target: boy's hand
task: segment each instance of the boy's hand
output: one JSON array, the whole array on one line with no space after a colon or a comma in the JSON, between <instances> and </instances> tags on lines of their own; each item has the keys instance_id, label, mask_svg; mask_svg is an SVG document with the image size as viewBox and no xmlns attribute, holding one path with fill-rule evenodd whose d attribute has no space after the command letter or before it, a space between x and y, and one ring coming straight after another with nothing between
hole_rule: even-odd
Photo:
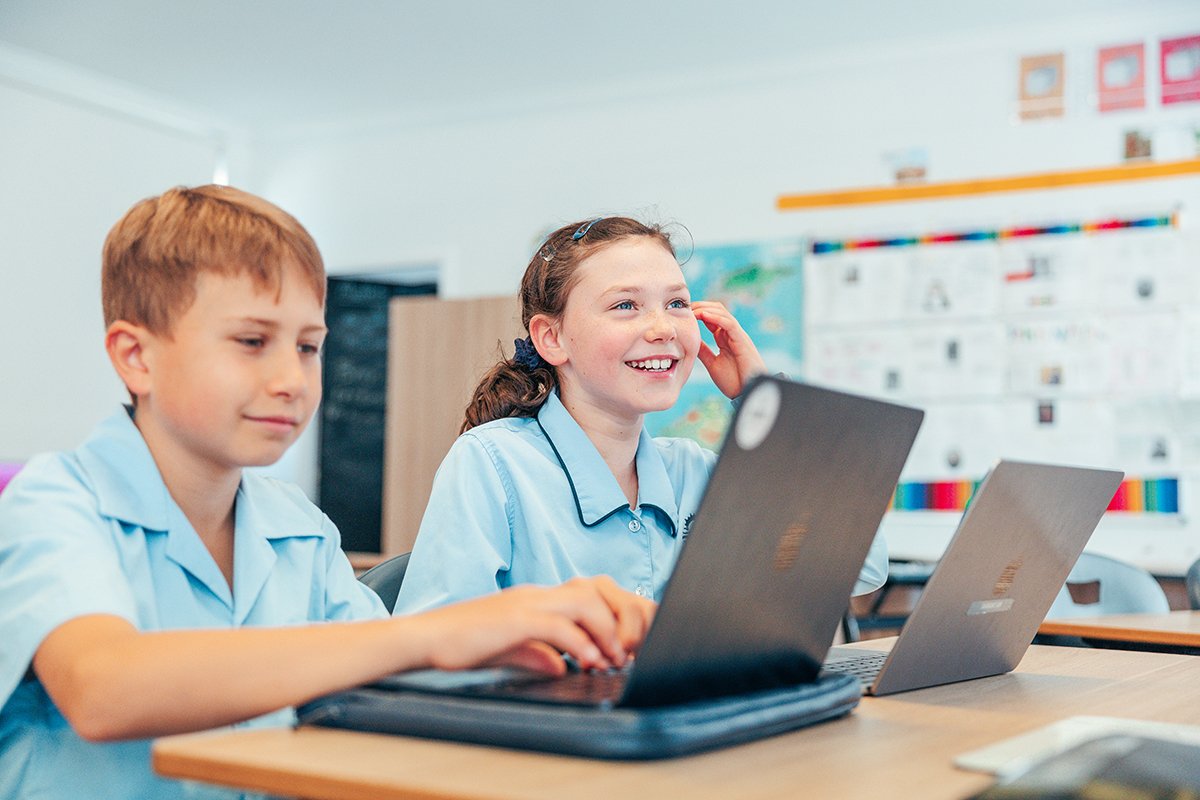
<instances>
[{"instance_id":1,"label":"boy's hand","mask_svg":"<svg viewBox=\"0 0 1200 800\"><path fill-rule=\"evenodd\" d=\"M726 396L732 399L740 395L746 384L753 376L766 372L766 365L753 342L731 313L722 303L711 301L694 301L691 307L696 317L713 335L719 350L716 354L704 341L700 343L698 356L716 385Z\"/></svg>"},{"instance_id":2,"label":"boy's hand","mask_svg":"<svg viewBox=\"0 0 1200 800\"><path fill-rule=\"evenodd\" d=\"M640 644L651 623L657 605L622 589L608 575L593 578L576 578L556 587L518 586L484 598L458 603L407 618L410 622L422 624L429 646L430 662L433 667L450 670L503 664L559 675L567 669L560 653L568 653L584 668L622 666Z\"/></svg>"}]
</instances>

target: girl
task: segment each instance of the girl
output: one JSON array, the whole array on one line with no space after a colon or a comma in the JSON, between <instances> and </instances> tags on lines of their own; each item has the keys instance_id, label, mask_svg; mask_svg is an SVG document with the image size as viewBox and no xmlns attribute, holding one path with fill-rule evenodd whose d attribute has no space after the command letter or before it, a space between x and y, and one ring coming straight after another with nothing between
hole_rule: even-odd
<instances>
[{"instance_id":1,"label":"girl","mask_svg":"<svg viewBox=\"0 0 1200 800\"><path fill-rule=\"evenodd\" d=\"M673 406L698 357L720 391L735 399L751 377L766 368L750 337L721 303L691 300L669 237L659 228L620 216L567 225L554 232L528 265L521 287L522 320L530 336L517 342L514 358L502 361L484 377L466 411L463 432L440 466L396 606L396 613L411 613L523 583L550 584L575 576L607 574L637 595L658 599L688 531L716 457L688 439L650 438L643 425L644 414ZM886 550L881 540L872 548L855 593L879 588L886 576ZM711 330L719 350L715 352L701 341L697 320Z\"/></svg>"}]
</instances>

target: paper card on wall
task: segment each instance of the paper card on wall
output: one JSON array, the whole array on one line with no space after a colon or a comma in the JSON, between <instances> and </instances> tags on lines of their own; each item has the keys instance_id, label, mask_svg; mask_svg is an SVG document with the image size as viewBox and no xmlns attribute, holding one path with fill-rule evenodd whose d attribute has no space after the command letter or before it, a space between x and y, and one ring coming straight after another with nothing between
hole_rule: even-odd
<instances>
[{"instance_id":1,"label":"paper card on wall","mask_svg":"<svg viewBox=\"0 0 1200 800\"><path fill-rule=\"evenodd\" d=\"M967 322L955 324L928 325L912 329L906 334L911 372L907 393L910 397L938 399L967 398L994 398L1003 392L1006 378L1004 366L1006 328L998 322Z\"/></svg>"},{"instance_id":2,"label":"paper card on wall","mask_svg":"<svg viewBox=\"0 0 1200 800\"><path fill-rule=\"evenodd\" d=\"M906 316L911 319L980 317L992 315L999 310L1001 283L999 253L993 242L968 242L917 248L909 262L910 274L906 286Z\"/></svg>"},{"instance_id":3,"label":"paper card on wall","mask_svg":"<svg viewBox=\"0 0 1200 800\"><path fill-rule=\"evenodd\" d=\"M1030 120L1063 116L1064 110L1065 62L1063 52L1021 57L1019 66L1018 101L1019 116L1021 120Z\"/></svg>"},{"instance_id":4,"label":"paper card on wall","mask_svg":"<svg viewBox=\"0 0 1200 800\"><path fill-rule=\"evenodd\" d=\"M1109 391L1115 395L1163 395L1174 396L1179 388L1179 364L1181 360L1180 328L1178 319L1173 313L1157 313L1116 315L1105 318L1109 345Z\"/></svg>"},{"instance_id":5,"label":"paper card on wall","mask_svg":"<svg viewBox=\"0 0 1200 800\"><path fill-rule=\"evenodd\" d=\"M1009 392L1029 396L1056 397L1063 394L1096 394L1107 390L1109 381L1108 333L1099 319L1082 317L1015 322L1006 325L1006 351L1005 362Z\"/></svg>"},{"instance_id":6,"label":"paper card on wall","mask_svg":"<svg viewBox=\"0 0 1200 800\"><path fill-rule=\"evenodd\" d=\"M1010 312L1077 310L1090 308L1094 301L1094 281L1087 267L1087 244L1082 236L1042 236L1007 241L1000 245L1000 257L1003 276L1003 308Z\"/></svg>"},{"instance_id":7,"label":"paper card on wall","mask_svg":"<svg viewBox=\"0 0 1200 800\"><path fill-rule=\"evenodd\" d=\"M1179 401L1177 405L1174 418L1174 427L1178 438L1180 451L1178 455L1180 465L1182 469L1194 472L1200 468L1200 399L1187 399Z\"/></svg>"},{"instance_id":8,"label":"paper card on wall","mask_svg":"<svg viewBox=\"0 0 1200 800\"><path fill-rule=\"evenodd\" d=\"M1004 442L1001 457L1053 463L1071 463L1090 466L1120 468L1113 436L1115 417L1112 407L1104 401L1067 398L1011 398L1004 403Z\"/></svg>"},{"instance_id":9,"label":"paper card on wall","mask_svg":"<svg viewBox=\"0 0 1200 800\"><path fill-rule=\"evenodd\" d=\"M931 403L923 406L926 414L903 473L902 481L937 481L951 479L980 479L1000 454L1005 431L1003 406L995 401L990 401L955 403Z\"/></svg>"},{"instance_id":10,"label":"paper card on wall","mask_svg":"<svg viewBox=\"0 0 1200 800\"><path fill-rule=\"evenodd\" d=\"M807 269L812 279L806 310L815 324L838 324L894 321L902 316L904 291L909 272L908 263L912 256L908 250L883 248L876 250L851 250L812 258Z\"/></svg>"},{"instance_id":11,"label":"paper card on wall","mask_svg":"<svg viewBox=\"0 0 1200 800\"><path fill-rule=\"evenodd\" d=\"M885 328L865 331L815 331L807 337L805 357L807 381L855 393L895 399L905 396L909 372L908 358L896 328Z\"/></svg>"},{"instance_id":12,"label":"paper card on wall","mask_svg":"<svg viewBox=\"0 0 1200 800\"><path fill-rule=\"evenodd\" d=\"M1196 271L1187 267L1185 256L1185 237L1176 229L1145 229L1114 232L1088 237L1086 258L1098 280L1098 305L1106 310L1157 308L1176 305L1182 298L1191 296L1197 287Z\"/></svg>"},{"instance_id":13,"label":"paper card on wall","mask_svg":"<svg viewBox=\"0 0 1200 800\"><path fill-rule=\"evenodd\" d=\"M1195 398L1200 399L1200 312L1190 311L1181 316L1180 324L1179 386L1178 391L1180 396L1186 399Z\"/></svg>"},{"instance_id":14,"label":"paper card on wall","mask_svg":"<svg viewBox=\"0 0 1200 800\"><path fill-rule=\"evenodd\" d=\"M1139 42L1124 45L1100 48L1098 52L1097 71L1098 108L1102 113L1125 109L1143 108L1145 104L1145 46Z\"/></svg>"},{"instance_id":15,"label":"paper card on wall","mask_svg":"<svg viewBox=\"0 0 1200 800\"><path fill-rule=\"evenodd\" d=\"M1116 458L1128 475L1153 477L1176 473L1184 463L1184 454L1180 434L1180 407L1177 401L1161 397L1147 399L1141 402L1124 402L1114 404Z\"/></svg>"},{"instance_id":16,"label":"paper card on wall","mask_svg":"<svg viewBox=\"0 0 1200 800\"><path fill-rule=\"evenodd\" d=\"M1162 105L1200 101L1200 34L1191 36L1162 40L1160 45Z\"/></svg>"}]
</instances>

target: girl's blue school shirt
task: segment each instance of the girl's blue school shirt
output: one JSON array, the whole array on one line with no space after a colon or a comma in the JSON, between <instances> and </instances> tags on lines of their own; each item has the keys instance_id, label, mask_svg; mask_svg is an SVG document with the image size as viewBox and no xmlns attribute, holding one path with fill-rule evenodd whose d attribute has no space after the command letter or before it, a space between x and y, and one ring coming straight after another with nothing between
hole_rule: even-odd
<instances>
[{"instance_id":1,"label":"girl's blue school shirt","mask_svg":"<svg viewBox=\"0 0 1200 800\"><path fill-rule=\"evenodd\" d=\"M574 577L607 574L625 589L658 601L693 520L717 456L686 438L653 438L643 428L635 455L639 488L637 507L632 508L602 456L553 392L535 418L503 418L472 429L459 437L440 466L395 608L395 614L412 613L522 584L553 585ZM854 591L858 595L882 586L887 574L887 550L882 538L877 536Z\"/></svg>"},{"instance_id":2,"label":"girl's blue school shirt","mask_svg":"<svg viewBox=\"0 0 1200 800\"><path fill-rule=\"evenodd\" d=\"M387 616L380 599L355 579L333 524L294 487L260 476L245 473L236 499L233 591L167 489L143 439L125 410L101 423L86 443L74 452L39 457L29 462L0 497L0 683L0 798L123 798L230 797L229 793L156 778L150 767L149 740L98 744L80 740L27 667L46 635L66 621L91 613L121 616L141 631L288 625ZM242 725L288 724L294 716L287 710ZM288 670L288 663L252 665L262 670Z\"/></svg>"}]
</instances>

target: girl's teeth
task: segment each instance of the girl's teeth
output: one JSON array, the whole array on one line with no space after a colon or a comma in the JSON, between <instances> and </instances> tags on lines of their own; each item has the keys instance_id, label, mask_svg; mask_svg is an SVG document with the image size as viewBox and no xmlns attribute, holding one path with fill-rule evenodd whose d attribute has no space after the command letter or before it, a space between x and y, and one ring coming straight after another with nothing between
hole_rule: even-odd
<instances>
[{"instance_id":1,"label":"girl's teeth","mask_svg":"<svg viewBox=\"0 0 1200 800\"><path fill-rule=\"evenodd\" d=\"M631 366L646 370L654 370L663 371L669 369L672 363L670 359L649 359L644 361L629 362Z\"/></svg>"}]
</instances>

